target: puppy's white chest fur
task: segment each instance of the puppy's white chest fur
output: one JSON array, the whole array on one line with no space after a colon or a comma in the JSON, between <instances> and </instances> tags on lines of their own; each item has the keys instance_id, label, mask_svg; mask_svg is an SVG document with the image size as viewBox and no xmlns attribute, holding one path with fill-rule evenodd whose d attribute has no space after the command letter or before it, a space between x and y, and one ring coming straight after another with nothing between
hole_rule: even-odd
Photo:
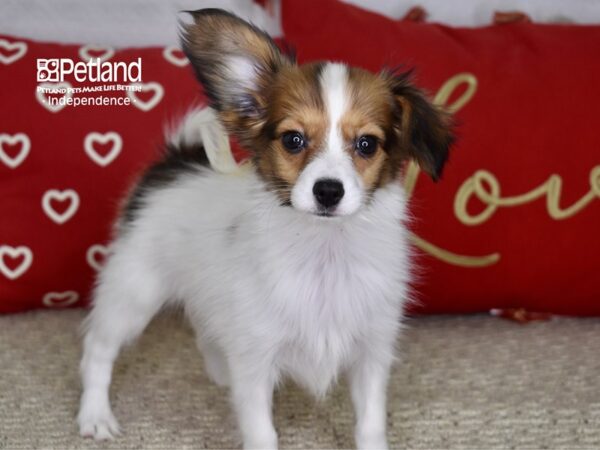
<instances>
[{"instance_id":1,"label":"puppy's white chest fur","mask_svg":"<svg viewBox=\"0 0 600 450\"><path fill-rule=\"evenodd\" d=\"M401 188L393 185L376 194L371 205L356 215L340 220L314 217L299 213L290 208L272 207L276 200L267 193L251 194L255 178L237 180L239 190L215 216L191 217L186 228L195 229L199 247L194 248L184 234L176 240L181 249L173 253L179 256L187 253L194 262L164 261L169 268L179 267L183 271L196 270L195 276L183 275L179 288L186 307L200 332L228 347L227 351L243 354L258 351L250 347L255 337L278 371L274 376L289 375L318 395L324 394L341 370L346 368L370 346L376 346L379 339L389 339L396 335L408 279L406 232L403 225L404 201ZM202 189L177 190L177 199L185 191L209 194L208 184L218 189L220 175L209 175L213 180L189 181L207 183ZM215 231L215 222L223 221L220 231Z\"/></svg>"},{"instance_id":2,"label":"puppy's white chest fur","mask_svg":"<svg viewBox=\"0 0 600 450\"><path fill-rule=\"evenodd\" d=\"M383 325L380 321L399 320L400 300L404 294L398 279L401 272L401 231L398 226L391 226L387 229L370 230L366 223L358 225L351 221L340 224L317 223L312 226L301 225L292 230L292 239L278 236L271 249L272 253L263 261L265 294L272 292L275 308L281 307L280 319L285 343L278 354L283 370L318 394L323 394L340 369L345 369ZM379 239L386 239L389 248L380 245ZM398 233L395 239L389 234Z\"/></svg>"}]
</instances>

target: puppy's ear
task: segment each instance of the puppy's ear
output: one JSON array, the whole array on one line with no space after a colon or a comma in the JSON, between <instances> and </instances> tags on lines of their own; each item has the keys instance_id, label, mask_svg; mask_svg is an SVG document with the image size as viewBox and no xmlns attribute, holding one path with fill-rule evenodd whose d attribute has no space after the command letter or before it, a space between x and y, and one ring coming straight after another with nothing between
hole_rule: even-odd
<instances>
[{"instance_id":1,"label":"puppy's ear","mask_svg":"<svg viewBox=\"0 0 600 450\"><path fill-rule=\"evenodd\" d=\"M452 130L452 121L450 115L442 111L428 100L424 93L410 84L411 73L407 72L399 75L395 75L390 78L391 87L395 100L399 124L397 128L402 146L408 152L408 156L417 161L421 168L430 175L434 181L439 180L448 157L450 147L455 139Z\"/></svg>"},{"instance_id":2,"label":"puppy's ear","mask_svg":"<svg viewBox=\"0 0 600 450\"><path fill-rule=\"evenodd\" d=\"M191 62L196 75L227 130L237 136L242 142L252 138L253 134L258 133L265 119L268 90L276 73L284 66L292 63L278 49L270 37L264 32L230 13L217 9L203 9L191 12L194 23L182 26L181 38L183 50Z\"/></svg>"}]
</instances>

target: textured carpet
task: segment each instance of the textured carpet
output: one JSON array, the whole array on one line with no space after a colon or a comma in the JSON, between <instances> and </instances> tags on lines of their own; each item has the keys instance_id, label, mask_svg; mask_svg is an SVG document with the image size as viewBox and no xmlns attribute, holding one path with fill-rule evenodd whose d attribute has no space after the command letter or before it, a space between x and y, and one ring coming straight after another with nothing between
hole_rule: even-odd
<instances>
[{"instance_id":1,"label":"textured carpet","mask_svg":"<svg viewBox=\"0 0 600 450\"><path fill-rule=\"evenodd\" d=\"M449 449L536 448L600 448L600 320L567 319L523 325L486 317L430 317L411 320L402 340L403 362L395 369L389 391L389 441L393 448ZM114 411L126 432L117 441L97 444L78 437L74 419L79 395L77 367L80 352L78 326L83 316L83 311L40 312L0 317L0 449L34 448L55 449L94 448L143 449L230 448L238 446L225 390L210 384L203 372L201 358L194 345L190 330L179 317L165 316L157 319L137 343L123 353L116 367L112 392ZM322 403L317 403L293 385L287 385L275 396L275 415L281 448L351 448L353 416L345 385L338 387Z\"/></svg>"}]
</instances>

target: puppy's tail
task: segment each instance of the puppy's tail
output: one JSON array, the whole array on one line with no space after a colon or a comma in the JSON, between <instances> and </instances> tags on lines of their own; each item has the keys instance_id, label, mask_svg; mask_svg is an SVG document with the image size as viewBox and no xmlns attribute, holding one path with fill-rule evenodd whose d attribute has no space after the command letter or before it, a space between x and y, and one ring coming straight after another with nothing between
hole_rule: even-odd
<instances>
[{"instance_id":1,"label":"puppy's tail","mask_svg":"<svg viewBox=\"0 0 600 450\"><path fill-rule=\"evenodd\" d=\"M208 107L193 109L184 116L178 126L172 131L167 131L167 150L169 154L210 167L217 172L228 173L236 171L238 167L232 153L228 137L214 110Z\"/></svg>"}]
</instances>

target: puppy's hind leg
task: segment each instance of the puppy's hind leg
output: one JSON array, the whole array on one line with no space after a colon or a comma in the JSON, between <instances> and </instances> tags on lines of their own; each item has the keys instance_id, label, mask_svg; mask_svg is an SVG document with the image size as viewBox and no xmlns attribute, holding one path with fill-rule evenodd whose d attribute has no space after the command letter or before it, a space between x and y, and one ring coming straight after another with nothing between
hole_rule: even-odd
<instances>
[{"instance_id":1,"label":"puppy's hind leg","mask_svg":"<svg viewBox=\"0 0 600 450\"><path fill-rule=\"evenodd\" d=\"M79 413L77 418L81 435L99 440L110 439L120 432L119 426L111 410L109 399L109 389L114 362L122 346L136 338L144 329L166 300L165 293L158 278L141 258L125 260L122 254L116 254L107 262L94 296L94 306L86 321L86 334L84 340L84 350L80 368L83 387Z\"/></svg>"}]
</instances>

